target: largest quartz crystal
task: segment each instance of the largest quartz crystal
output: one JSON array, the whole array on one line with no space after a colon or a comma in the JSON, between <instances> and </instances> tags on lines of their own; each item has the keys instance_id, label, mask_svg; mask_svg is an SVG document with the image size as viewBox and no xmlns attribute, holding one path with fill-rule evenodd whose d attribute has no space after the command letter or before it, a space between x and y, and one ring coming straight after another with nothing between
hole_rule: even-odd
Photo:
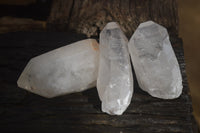
<instances>
[{"instance_id":1,"label":"largest quartz crystal","mask_svg":"<svg viewBox=\"0 0 200 133\"><path fill-rule=\"evenodd\" d=\"M97 77L99 53L97 41L92 39L88 39L81 41L62 47L57 49L36 57L30 60L26 67L21 75L18 80L18 86L36 94L49 98L57 96L75 92L79 92L95 86Z\"/></svg>"},{"instance_id":2,"label":"largest quartz crystal","mask_svg":"<svg viewBox=\"0 0 200 133\"><path fill-rule=\"evenodd\" d=\"M108 23L100 34L100 63L98 76L97 81L97 86L98 92L100 99L102 102L102 111L112 115L121 115L126 109L130 103L133 91L133 84L132 71L130 61L130 59L127 46L128 41L126 37L121 30L118 24L114 22L110 22L112 23Z\"/></svg>"},{"instance_id":3,"label":"largest quartz crystal","mask_svg":"<svg viewBox=\"0 0 200 133\"><path fill-rule=\"evenodd\" d=\"M166 99L171 99L176 98L181 94L182 90L182 79L178 63L170 42L168 34L166 29L160 25L157 24L151 21L146 21L148 22L142 23L140 24L131 38L128 44L129 50L136 75L139 85L142 89L146 91L151 95L155 97Z\"/></svg>"}]
</instances>

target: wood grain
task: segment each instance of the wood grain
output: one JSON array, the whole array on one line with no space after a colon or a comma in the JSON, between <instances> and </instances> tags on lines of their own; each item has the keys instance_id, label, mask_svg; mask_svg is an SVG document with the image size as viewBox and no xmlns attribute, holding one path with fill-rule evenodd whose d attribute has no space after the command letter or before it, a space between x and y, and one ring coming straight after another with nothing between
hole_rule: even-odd
<instances>
[{"instance_id":1,"label":"wood grain","mask_svg":"<svg viewBox=\"0 0 200 133\"><path fill-rule=\"evenodd\" d=\"M52 7L50 15L48 19L47 25L50 30L59 31L57 30L65 31L69 29L75 30L76 32L85 34L88 36L98 36L99 31L101 31L106 24L111 21L116 21L121 25L122 29L129 38L140 23L148 20L152 20L168 28L170 34L178 35L178 24L177 5L176 0L117 0L66 0L53 0Z\"/></svg>"},{"instance_id":2,"label":"wood grain","mask_svg":"<svg viewBox=\"0 0 200 133\"><path fill-rule=\"evenodd\" d=\"M51 99L47 99L31 93L17 87L16 82L23 69L29 60L33 57L48 51L68 44L85 38L87 36L76 34L71 32L67 33L61 32L19 32L15 33L11 33L0 35L0 76L0 124L0 130L3 132L43 132L51 133L55 132L102 133L117 133L115 132L124 133L167 133L171 132L176 133L191 133L195 132L195 123L192 114L192 108L191 101L188 90L189 90L186 76L184 58L181 39L175 37L171 37L171 41L180 65L183 81L183 86L184 86L182 95L178 98L173 100L164 100L152 97L138 87L137 81L135 79L135 89L131 103L126 112L120 116L111 116L101 112L101 105L96 88L91 89L81 93L76 93Z\"/></svg>"}]
</instances>

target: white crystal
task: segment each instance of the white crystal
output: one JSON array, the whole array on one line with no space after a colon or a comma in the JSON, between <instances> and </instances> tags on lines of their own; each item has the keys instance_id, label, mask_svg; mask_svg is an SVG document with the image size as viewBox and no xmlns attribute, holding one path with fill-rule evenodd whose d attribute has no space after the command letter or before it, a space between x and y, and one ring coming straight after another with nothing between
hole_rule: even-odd
<instances>
[{"instance_id":1,"label":"white crystal","mask_svg":"<svg viewBox=\"0 0 200 133\"><path fill-rule=\"evenodd\" d=\"M102 102L102 111L112 115L121 115L126 109L130 103L132 97L133 89L133 84L132 71L130 61L130 59L127 46L128 41L126 37L122 31L117 23L113 22L109 23L108 23L100 34L100 59L98 76L97 81L97 86L98 92L100 99Z\"/></svg>"},{"instance_id":2,"label":"white crystal","mask_svg":"<svg viewBox=\"0 0 200 133\"><path fill-rule=\"evenodd\" d=\"M151 21L146 21L148 22L141 23L131 38L128 44L129 50L136 75L139 85L143 90L147 92L151 95L155 97L166 99L171 99L179 97L182 91L182 79L178 62L174 53L173 49L169 40L169 36L166 29L162 26L155 23Z\"/></svg>"},{"instance_id":3,"label":"white crystal","mask_svg":"<svg viewBox=\"0 0 200 133\"><path fill-rule=\"evenodd\" d=\"M32 59L29 62L22 73L17 82L18 86L36 94L49 98L57 96L75 92L79 92L95 86L97 77L98 70L99 54L98 45L96 40L90 39L79 41L74 43L43 54Z\"/></svg>"}]
</instances>

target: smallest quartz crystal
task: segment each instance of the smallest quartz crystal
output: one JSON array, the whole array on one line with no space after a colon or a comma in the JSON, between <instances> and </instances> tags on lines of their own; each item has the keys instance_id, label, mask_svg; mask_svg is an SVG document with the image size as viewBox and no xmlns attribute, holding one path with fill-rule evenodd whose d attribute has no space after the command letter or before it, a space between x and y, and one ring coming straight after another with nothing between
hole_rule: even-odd
<instances>
[{"instance_id":1,"label":"smallest quartz crystal","mask_svg":"<svg viewBox=\"0 0 200 133\"><path fill-rule=\"evenodd\" d=\"M127 46L128 41L126 37L122 31L117 23L113 22L107 24L101 32L100 35L100 63L98 76L97 81L97 87L99 96L102 103L102 111L112 115L120 115L126 110L130 103L132 97L133 89L133 82L132 71L130 61L130 59Z\"/></svg>"}]
</instances>

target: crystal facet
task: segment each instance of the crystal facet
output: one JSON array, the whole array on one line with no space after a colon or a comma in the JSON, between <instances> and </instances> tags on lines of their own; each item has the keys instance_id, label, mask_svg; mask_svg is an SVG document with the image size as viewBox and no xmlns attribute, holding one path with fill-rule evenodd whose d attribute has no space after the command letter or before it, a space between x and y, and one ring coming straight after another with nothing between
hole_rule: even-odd
<instances>
[{"instance_id":1,"label":"crystal facet","mask_svg":"<svg viewBox=\"0 0 200 133\"><path fill-rule=\"evenodd\" d=\"M99 55L98 44L96 40L90 39L79 41L74 43L43 54L32 59L29 62L22 73L17 82L18 86L36 94L49 98L57 96L75 92L79 92L95 86L97 77L98 69Z\"/></svg>"},{"instance_id":2,"label":"crystal facet","mask_svg":"<svg viewBox=\"0 0 200 133\"><path fill-rule=\"evenodd\" d=\"M130 59L127 46L128 41L126 37L120 28L118 24L114 22L109 22L104 28L101 32L100 35L100 59L98 76L97 81L97 87L99 96L102 103L102 111L112 115L121 115L126 109L130 103L132 97L133 89L133 82L132 71L130 61Z\"/></svg>"},{"instance_id":3,"label":"crystal facet","mask_svg":"<svg viewBox=\"0 0 200 133\"><path fill-rule=\"evenodd\" d=\"M174 53L173 49L169 40L169 36L166 29L162 26L155 23L151 21L146 21L148 22L141 23L129 41L128 46L134 68L139 85L143 90L147 92L151 95L155 97L166 99L171 99L179 97L182 91L182 79L178 62Z\"/></svg>"}]
</instances>

